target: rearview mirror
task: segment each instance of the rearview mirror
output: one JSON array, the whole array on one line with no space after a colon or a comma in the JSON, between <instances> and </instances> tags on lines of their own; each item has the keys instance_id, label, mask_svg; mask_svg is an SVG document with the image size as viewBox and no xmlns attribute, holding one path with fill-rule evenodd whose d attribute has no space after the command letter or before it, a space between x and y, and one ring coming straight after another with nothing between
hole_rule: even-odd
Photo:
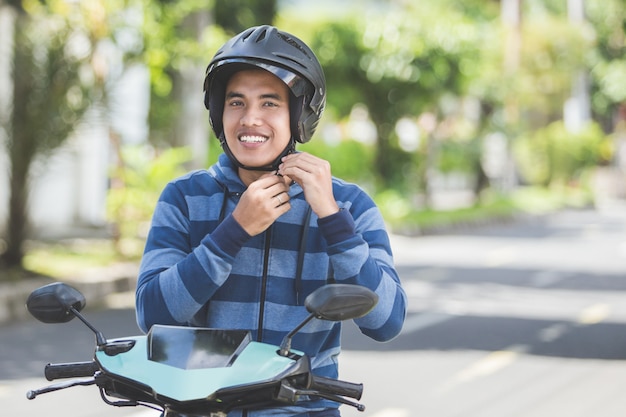
<instances>
[{"instance_id":1,"label":"rearview mirror","mask_svg":"<svg viewBox=\"0 0 626 417\"><path fill-rule=\"evenodd\" d=\"M295 328L284 337L279 350L280 356L288 356L291 348L291 341L294 335L311 320L315 318L332 321L340 321L362 317L368 313L374 308L378 301L378 295L371 290L363 286L348 284L327 284L317 289L306 297L305 302L305 306L310 315L306 318Z\"/></svg>"},{"instance_id":2,"label":"rearview mirror","mask_svg":"<svg viewBox=\"0 0 626 417\"><path fill-rule=\"evenodd\" d=\"M85 297L76 289L64 283L57 282L39 288L33 291L29 296L26 303L27 308L31 315L41 322L48 323L64 323L73 319L75 315L72 309L79 312L85 307L86 303Z\"/></svg>"},{"instance_id":3,"label":"rearview mirror","mask_svg":"<svg viewBox=\"0 0 626 417\"><path fill-rule=\"evenodd\" d=\"M363 316L370 312L378 302L378 295L371 290L363 286L348 284L329 284L319 288L309 295L305 300L305 306L309 312L317 318L332 321L339 321L358 318Z\"/></svg>"}]
</instances>

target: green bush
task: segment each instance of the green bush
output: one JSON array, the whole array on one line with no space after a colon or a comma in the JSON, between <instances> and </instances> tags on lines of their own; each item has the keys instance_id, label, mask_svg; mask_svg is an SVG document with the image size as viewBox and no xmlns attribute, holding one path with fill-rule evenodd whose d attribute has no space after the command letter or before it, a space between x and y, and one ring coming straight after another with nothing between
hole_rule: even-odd
<instances>
[{"instance_id":1,"label":"green bush","mask_svg":"<svg viewBox=\"0 0 626 417\"><path fill-rule=\"evenodd\" d=\"M322 140L315 140L303 145L298 146L298 150L309 152L314 155L330 162L333 175L347 181L354 182L364 185L373 183L375 178L374 167L374 147L354 140L343 140L337 143L328 143Z\"/></svg>"},{"instance_id":2,"label":"green bush","mask_svg":"<svg viewBox=\"0 0 626 417\"><path fill-rule=\"evenodd\" d=\"M582 130L576 133L570 132L565 128L563 122L559 121L551 124L544 128L518 138L514 147L515 155L521 176L527 183L532 185L549 186L577 182L588 168L607 162L611 158L610 141L596 123L590 123Z\"/></svg>"},{"instance_id":3,"label":"green bush","mask_svg":"<svg viewBox=\"0 0 626 417\"><path fill-rule=\"evenodd\" d=\"M107 196L107 217L114 227L115 246L119 255L129 258L136 258L141 256L145 236L156 204L161 191L169 181L181 175L186 171L184 164L191 159L191 152L189 148L168 148L159 153L146 146L124 147L121 152L121 162L112 174L112 183Z\"/></svg>"}]
</instances>

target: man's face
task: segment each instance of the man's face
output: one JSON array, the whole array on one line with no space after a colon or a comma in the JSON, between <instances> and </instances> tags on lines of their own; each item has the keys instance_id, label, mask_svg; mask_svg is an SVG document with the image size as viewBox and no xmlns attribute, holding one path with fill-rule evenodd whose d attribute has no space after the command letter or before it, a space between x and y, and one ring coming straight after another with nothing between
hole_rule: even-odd
<instances>
[{"instance_id":1,"label":"man's face","mask_svg":"<svg viewBox=\"0 0 626 417\"><path fill-rule=\"evenodd\" d=\"M257 69L237 71L227 83L223 116L224 133L228 145L237 160L243 165L253 167L260 167L270 165L285 148L291 139L288 87L279 79L268 71Z\"/></svg>"}]
</instances>

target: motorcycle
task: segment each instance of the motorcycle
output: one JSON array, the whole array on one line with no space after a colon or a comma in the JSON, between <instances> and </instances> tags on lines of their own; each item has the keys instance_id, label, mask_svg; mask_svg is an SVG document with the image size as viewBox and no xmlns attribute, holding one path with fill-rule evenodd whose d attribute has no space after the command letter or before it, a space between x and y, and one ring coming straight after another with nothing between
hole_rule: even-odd
<instances>
[{"instance_id":1,"label":"motorcycle","mask_svg":"<svg viewBox=\"0 0 626 417\"><path fill-rule=\"evenodd\" d=\"M320 376L313 374L309 357L302 352L291 348L291 339L309 322L315 319L339 321L362 317L376 305L378 298L374 292L362 286L342 284L328 284L311 293L304 301L309 315L284 338L280 346L253 341L249 331L161 325L154 325L147 334L108 340L80 313L86 304L85 297L76 289L66 284L58 282L34 290L27 299L27 310L38 320L45 323L64 323L78 317L95 335L96 346L93 361L47 364L43 374L49 382L59 379L72 379L27 392L27 398L31 400L42 394L78 386L97 385L104 403L118 407L143 406L160 411L164 417L224 417L232 410L260 409L295 404L304 396L320 397L364 411L366 406L357 402L361 398L364 385Z\"/></svg>"}]
</instances>

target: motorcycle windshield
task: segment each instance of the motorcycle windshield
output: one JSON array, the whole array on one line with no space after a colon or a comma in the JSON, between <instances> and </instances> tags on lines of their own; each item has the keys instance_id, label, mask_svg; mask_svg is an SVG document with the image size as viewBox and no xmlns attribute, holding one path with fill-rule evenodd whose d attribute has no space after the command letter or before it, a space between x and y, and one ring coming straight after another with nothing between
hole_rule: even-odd
<instances>
[{"instance_id":1,"label":"motorcycle windshield","mask_svg":"<svg viewBox=\"0 0 626 417\"><path fill-rule=\"evenodd\" d=\"M170 326L157 325L152 327L147 336L149 360L182 369L203 369L229 367L251 340L250 332L243 330L233 330L198 328L189 328Z\"/></svg>"}]
</instances>

